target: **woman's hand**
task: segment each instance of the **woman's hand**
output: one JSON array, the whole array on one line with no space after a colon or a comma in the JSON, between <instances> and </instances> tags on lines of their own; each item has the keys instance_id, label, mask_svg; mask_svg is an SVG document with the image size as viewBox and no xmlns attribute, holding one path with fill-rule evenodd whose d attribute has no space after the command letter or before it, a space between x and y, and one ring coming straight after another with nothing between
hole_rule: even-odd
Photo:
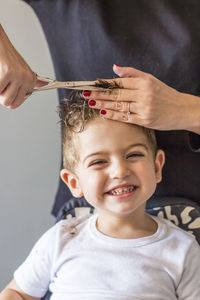
<instances>
[{"instance_id":1,"label":"woman's hand","mask_svg":"<svg viewBox=\"0 0 200 300\"><path fill-rule=\"evenodd\" d=\"M13 46L8 38L1 25L0 26L0 103L4 106L12 109L16 108L22 104L25 100L27 94L32 92L33 88L36 86L41 86L45 85L44 82L37 81L36 75Z\"/></svg>"},{"instance_id":2,"label":"woman's hand","mask_svg":"<svg viewBox=\"0 0 200 300\"><path fill-rule=\"evenodd\" d=\"M198 127L199 125L200 103L199 98L191 95L189 100L187 95L179 92L165 84L150 74L138 70L133 68L121 67L114 65L113 69L115 73L121 77L115 79L109 80L117 83L120 88L115 89L103 92L93 91L92 92L86 91L83 92L83 96L90 99L89 104L92 108L101 109L101 114L106 118L137 124L146 127L159 130L180 130L182 129L194 131L194 126Z\"/></svg>"}]
</instances>

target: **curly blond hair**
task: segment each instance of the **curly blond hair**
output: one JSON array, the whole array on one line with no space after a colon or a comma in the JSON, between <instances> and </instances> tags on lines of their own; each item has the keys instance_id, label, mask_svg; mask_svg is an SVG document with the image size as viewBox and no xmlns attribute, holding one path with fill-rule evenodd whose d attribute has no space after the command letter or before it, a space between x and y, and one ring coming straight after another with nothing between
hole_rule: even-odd
<instances>
[{"instance_id":1,"label":"curly blond hair","mask_svg":"<svg viewBox=\"0 0 200 300\"><path fill-rule=\"evenodd\" d=\"M70 170L74 171L76 165L79 160L79 152L77 148L77 144L76 142L78 137L78 133L83 132L88 122L101 117L98 109L93 109L88 106L88 100L82 97L82 92L73 92L69 99L63 99L60 104L59 109L59 114L61 119L62 125L62 141L63 163L63 167ZM143 131L147 138L150 148L155 156L157 150L157 144L155 136L154 130L146 128L140 126L143 130ZM138 126L137 124L133 126Z\"/></svg>"}]
</instances>

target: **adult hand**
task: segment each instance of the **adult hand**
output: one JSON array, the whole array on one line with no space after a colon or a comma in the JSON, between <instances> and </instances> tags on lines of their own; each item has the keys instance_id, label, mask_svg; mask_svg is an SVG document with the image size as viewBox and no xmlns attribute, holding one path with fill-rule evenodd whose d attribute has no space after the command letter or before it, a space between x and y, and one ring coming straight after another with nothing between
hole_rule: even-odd
<instances>
[{"instance_id":1,"label":"adult hand","mask_svg":"<svg viewBox=\"0 0 200 300\"><path fill-rule=\"evenodd\" d=\"M105 92L95 91L84 91L83 94L85 97L90 99L89 104L92 108L101 109L101 114L106 118L137 124L146 127L159 130L179 130L183 129L193 131L192 126L198 125L194 123L194 115L199 121L199 111L200 113L199 100L197 105L197 97L191 95L190 102L186 96L186 94L181 93L165 84L150 74L138 70L133 68L121 67L114 65L113 69L115 73L121 77L108 81L110 82L118 84L120 88L116 88Z\"/></svg>"},{"instance_id":2,"label":"adult hand","mask_svg":"<svg viewBox=\"0 0 200 300\"><path fill-rule=\"evenodd\" d=\"M31 93L34 87L38 86L42 86L46 84L46 83L36 80L36 75L31 69L22 57L16 50L11 43L1 25L0 26L0 104L6 107L13 109L19 106L24 102L26 98L26 94Z\"/></svg>"}]
</instances>

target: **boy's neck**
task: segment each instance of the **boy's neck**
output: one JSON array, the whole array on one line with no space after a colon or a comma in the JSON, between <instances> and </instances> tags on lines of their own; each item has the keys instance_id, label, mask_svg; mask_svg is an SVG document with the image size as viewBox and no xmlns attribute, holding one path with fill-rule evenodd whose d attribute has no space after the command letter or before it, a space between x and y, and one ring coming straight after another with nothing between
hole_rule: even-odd
<instances>
[{"instance_id":1,"label":"boy's neck","mask_svg":"<svg viewBox=\"0 0 200 300\"><path fill-rule=\"evenodd\" d=\"M137 216L133 216L133 215L123 217L115 216L108 215L99 213L97 220L96 226L99 231L105 235L115 238L124 239L133 239L140 238L153 235L157 230L157 224L145 211L143 215L141 215L137 214Z\"/></svg>"}]
</instances>

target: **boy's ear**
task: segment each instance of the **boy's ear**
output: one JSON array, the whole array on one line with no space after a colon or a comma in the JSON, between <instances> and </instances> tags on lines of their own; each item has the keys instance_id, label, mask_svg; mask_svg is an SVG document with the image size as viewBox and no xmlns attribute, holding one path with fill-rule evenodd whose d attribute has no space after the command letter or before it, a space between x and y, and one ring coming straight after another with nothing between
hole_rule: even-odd
<instances>
[{"instance_id":1,"label":"boy's ear","mask_svg":"<svg viewBox=\"0 0 200 300\"><path fill-rule=\"evenodd\" d=\"M155 166L156 176L157 183L161 182L162 178L162 171L165 161L165 154L163 150L159 149L156 154L155 162Z\"/></svg>"},{"instance_id":2,"label":"boy's ear","mask_svg":"<svg viewBox=\"0 0 200 300\"><path fill-rule=\"evenodd\" d=\"M72 172L66 169L62 169L60 172L60 174L61 178L64 182L69 188L71 192L74 197L78 198L83 196L83 194L79 181L78 177Z\"/></svg>"}]
</instances>

